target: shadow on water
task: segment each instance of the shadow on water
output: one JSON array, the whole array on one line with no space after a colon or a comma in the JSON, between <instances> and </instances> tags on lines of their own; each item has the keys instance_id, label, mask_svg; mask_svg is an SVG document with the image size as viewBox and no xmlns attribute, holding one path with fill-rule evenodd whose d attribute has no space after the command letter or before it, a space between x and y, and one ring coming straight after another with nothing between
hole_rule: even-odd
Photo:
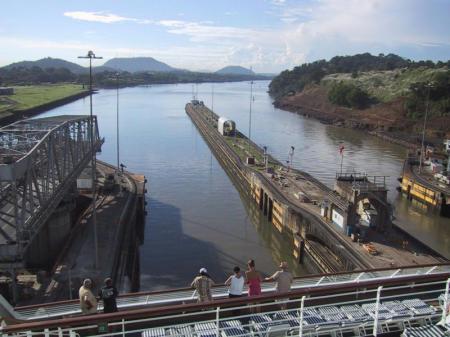
<instances>
[{"instance_id":1,"label":"shadow on water","mask_svg":"<svg viewBox=\"0 0 450 337\"><path fill-rule=\"evenodd\" d=\"M146 254L140 258L142 265L151 269L147 270L141 269L141 284L153 290L189 286L189 282L185 281L193 279L201 267L206 267L213 280L223 274L223 269L216 249L213 244L198 239L187 235L183 232L182 223L182 217L178 208L151 198L148 205L150 210L158 209L158 211L149 214L149 220L147 224L145 239L147 248Z\"/></svg>"},{"instance_id":2,"label":"shadow on water","mask_svg":"<svg viewBox=\"0 0 450 337\"><path fill-rule=\"evenodd\" d=\"M294 248L292 235L286 231L281 234L268 220L260 210L256 203L238 189L240 197L251 221L258 233L260 237L270 249L270 253L277 266L281 261L285 261L289 264L289 269L293 274L295 276L300 276L308 274L306 270L292 254Z\"/></svg>"}]
</instances>

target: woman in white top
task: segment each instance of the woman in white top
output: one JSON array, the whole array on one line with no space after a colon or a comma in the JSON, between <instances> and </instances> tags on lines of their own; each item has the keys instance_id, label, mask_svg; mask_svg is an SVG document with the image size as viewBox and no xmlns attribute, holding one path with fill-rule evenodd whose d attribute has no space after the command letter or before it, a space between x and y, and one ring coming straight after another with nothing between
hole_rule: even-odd
<instances>
[{"instance_id":1,"label":"woman in white top","mask_svg":"<svg viewBox=\"0 0 450 337\"><path fill-rule=\"evenodd\" d=\"M245 277L241 274L240 269L237 265L233 270L234 271L234 275L232 275L226 280L225 285L229 285L230 286L229 291L229 298L243 297L242 296L243 289L245 282Z\"/></svg>"}]
</instances>

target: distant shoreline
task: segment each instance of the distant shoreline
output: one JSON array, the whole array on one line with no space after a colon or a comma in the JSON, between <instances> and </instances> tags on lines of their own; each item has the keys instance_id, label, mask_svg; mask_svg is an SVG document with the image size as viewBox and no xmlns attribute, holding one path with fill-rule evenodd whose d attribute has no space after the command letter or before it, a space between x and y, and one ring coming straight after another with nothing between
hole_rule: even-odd
<instances>
[{"instance_id":1,"label":"distant shoreline","mask_svg":"<svg viewBox=\"0 0 450 337\"><path fill-rule=\"evenodd\" d=\"M280 101L275 100L273 104L275 108L297 114L308 118L312 118L324 124L366 132L371 135L384 140L404 147L408 149L414 149L419 145L417 144L403 139L397 136L392 132L387 131L371 130L365 125L355 123L350 120L346 120L339 115L317 109L313 109L309 107L295 106L281 103Z\"/></svg>"},{"instance_id":2,"label":"distant shoreline","mask_svg":"<svg viewBox=\"0 0 450 337\"><path fill-rule=\"evenodd\" d=\"M72 102L85 97L89 95L89 91L87 90L78 93L55 100L46 103L27 109L22 110L14 111L11 115L0 118L0 126L4 126L15 122L19 120L32 117L52 109Z\"/></svg>"}]
</instances>

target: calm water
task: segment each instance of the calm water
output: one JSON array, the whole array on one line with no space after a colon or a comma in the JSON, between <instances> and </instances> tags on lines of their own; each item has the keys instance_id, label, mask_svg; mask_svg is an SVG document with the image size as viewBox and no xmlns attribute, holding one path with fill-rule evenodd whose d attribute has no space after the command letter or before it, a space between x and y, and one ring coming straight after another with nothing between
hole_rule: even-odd
<instances>
[{"instance_id":1,"label":"calm water","mask_svg":"<svg viewBox=\"0 0 450 337\"><path fill-rule=\"evenodd\" d=\"M121 161L132 171L144 174L149 178L148 211L144 243L141 248L141 280L142 290L184 286L190 281L199 268L206 266L216 281L223 281L234 265L244 266L248 258L255 258L259 269L265 274L272 273L280 259L287 259L297 276L304 273L290 257L291 241L285 239L268 224L250 202L241 196L220 166L184 111L185 103L192 97L192 84L184 84L120 89L120 103ZM405 153L403 148L357 132L324 125L316 121L273 108L267 92L268 82L255 82L252 122L252 138L256 143L267 146L272 155L282 161L286 160L290 146L295 145L294 166L307 171L331 186L339 163L338 147L340 142L345 143L344 171L363 171L373 174L389 176L389 198L395 205L397 218L402 219L404 226L450 258L450 220L428 215L419 205L413 206L398 196L395 189ZM214 110L219 114L234 119L241 131L248 134L249 82L214 84ZM103 90L94 97L94 113L99 116L100 134L107 139L98 158L115 164L116 94L114 90ZM42 116L65 114L89 114L89 102L86 98L48 112ZM198 85L198 97L211 107L211 84Z\"/></svg>"}]
</instances>

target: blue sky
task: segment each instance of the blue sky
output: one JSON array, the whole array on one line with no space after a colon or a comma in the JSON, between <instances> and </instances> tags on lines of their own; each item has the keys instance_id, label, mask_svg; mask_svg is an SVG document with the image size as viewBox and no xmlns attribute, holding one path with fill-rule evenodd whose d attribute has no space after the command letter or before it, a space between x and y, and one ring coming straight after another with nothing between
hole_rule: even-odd
<instances>
[{"instance_id":1,"label":"blue sky","mask_svg":"<svg viewBox=\"0 0 450 337\"><path fill-rule=\"evenodd\" d=\"M68 1L46 0L34 1L15 0L2 1L0 15L0 66L23 60L33 60L48 56L62 58L74 62L83 63L76 57L92 50L106 59L117 57L150 56L176 67L194 70L216 70L227 65L239 65L250 67L259 72L278 72L302 63L340 55L347 55L364 52L379 53L394 53L413 59L449 60L450 56L450 0L226 0L156 1L132 0L124 1L112 0Z\"/></svg>"}]
</instances>

